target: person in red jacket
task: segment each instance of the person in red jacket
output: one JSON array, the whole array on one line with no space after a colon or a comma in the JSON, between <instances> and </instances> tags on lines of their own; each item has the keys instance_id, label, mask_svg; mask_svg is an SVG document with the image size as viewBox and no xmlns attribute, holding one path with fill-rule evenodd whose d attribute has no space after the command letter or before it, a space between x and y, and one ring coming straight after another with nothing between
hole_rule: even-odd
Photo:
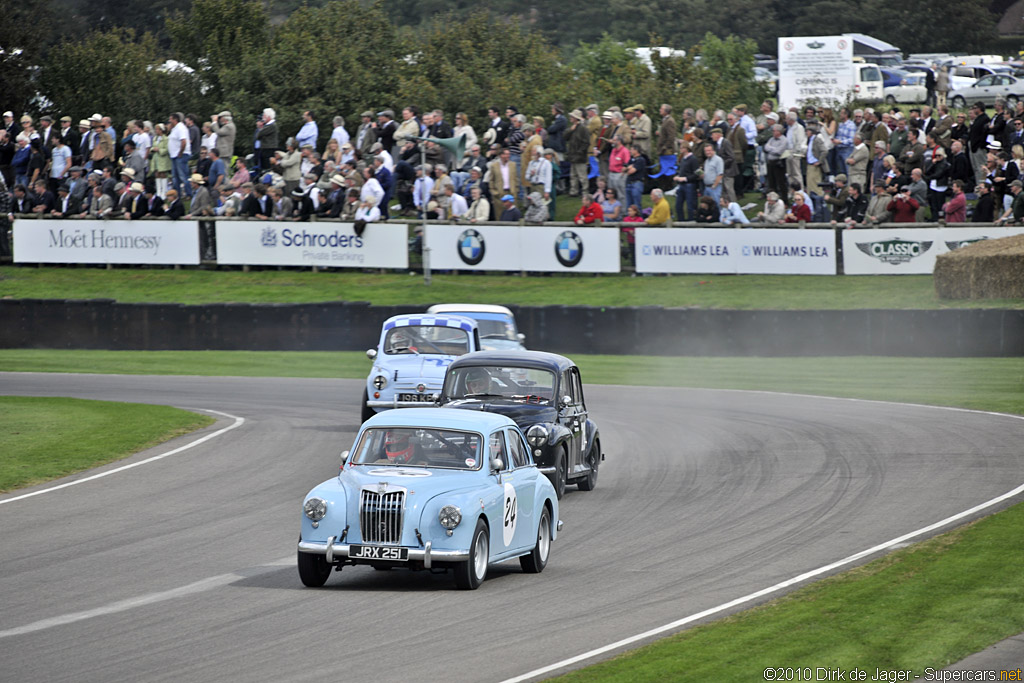
<instances>
[{"instance_id":1,"label":"person in red jacket","mask_svg":"<svg viewBox=\"0 0 1024 683\"><path fill-rule=\"evenodd\" d=\"M582 196L582 205L574 220L576 225L591 225L603 221L603 211L600 205L594 201L590 194L585 192Z\"/></svg>"},{"instance_id":2,"label":"person in red jacket","mask_svg":"<svg viewBox=\"0 0 1024 683\"><path fill-rule=\"evenodd\" d=\"M953 181L952 185L953 191L953 195L951 199L944 204L943 209L945 219L947 223L959 223L966 222L966 198L964 192L964 185L963 181L958 179Z\"/></svg>"},{"instance_id":3,"label":"person in red jacket","mask_svg":"<svg viewBox=\"0 0 1024 683\"><path fill-rule=\"evenodd\" d=\"M893 217L892 222L899 223L911 223L916 222L916 212L920 205L918 201L911 196L909 186L901 186L899 193L890 201L886 207L886 211L892 214Z\"/></svg>"},{"instance_id":4,"label":"person in red jacket","mask_svg":"<svg viewBox=\"0 0 1024 683\"><path fill-rule=\"evenodd\" d=\"M810 222L812 218L812 214L810 208L805 204L803 193L798 191L793 193L792 200L792 206L785 216L784 223Z\"/></svg>"}]
</instances>

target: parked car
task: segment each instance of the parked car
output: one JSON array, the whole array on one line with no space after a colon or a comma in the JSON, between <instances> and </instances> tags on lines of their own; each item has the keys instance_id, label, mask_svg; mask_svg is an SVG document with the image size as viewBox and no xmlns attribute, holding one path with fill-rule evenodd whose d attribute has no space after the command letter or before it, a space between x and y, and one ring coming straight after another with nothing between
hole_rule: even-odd
<instances>
[{"instance_id":1,"label":"parked car","mask_svg":"<svg viewBox=\"0 0 1024 683\"><path fill-rule=\"evenodd\" d=\"M962 109L975 102L980 101L988 105L992 105L997 98L1002 98L1013 106L1020 99L1024 98L1024 80L1005 74L989 74L979 79L969 87L956 89L948 93L949 102L954 109Z\"/></svg>"},{"instance_id":2,"label":"parked car","mask_svg":"<svg viewBox=\"0 0 1024 683\"><path fill-rule=\"evenodd\" d=\"M558 498L562 497L568 484L575 483L581 490L588 491L596 488L599 466L604 458L598 428L589 418L578 367L569 359L555 354L533 351L509 352L484 351L460 357L449 366L439 401L445 407L498 413L512 418L525 434L535 460L554 486Z\"/></svg>"},{"instance_id":3,"label":"parked car","mask_svg":"<svg viewBox=\"0 0 1024 683\"><path fill-rule=\"evenodd\" d=\"M883 78L879 67L873 64L854 63L854 75L853 96L855 100L871 103L883 101Z\"/></svg>"},{"instance_id":4,"label":"parked car","mask_svg":"<svg viewBox=\"0 0 1024 683\"><path fill-rule=\"evenodd\" d=\"M477 322L467 317L448 315L406 314L389 318L383 324L378 346L365 352L374 363L367 378L362 401L361 417L364 422L380 410L432 404L440 391L446 368L457 356L481 349Z\"/></svg>"},{"instance_id":5,"label":"parked car","mask_svg":"<svg viewBox=\"0 0 1024 683\"><path fill-rule=\"evenodd\" d=\"M524 350L525 335L518 331L514 315L507 307L495 305L477 304L437 304L428 308L427 314L453 314L475 319L479 327L482 350Z\"/></svg>"},{"instance_id":6,"label":"parked car","mask_svg":"<svg viewBox=\"0 0 1024 683\"><path fill-rule=\"evenodd\" d=\"M890 104L899 103L924 103L927 99L927 90L925 84L925 73L908 73L899 84L892 86L888 86L884 88L885 96L885 101Z\"/></svg>"},{"instance_id":7,"label":"parked car","mask_svg":"<svg viewBox=\"0 0 1024 683\"><path fill-rule=\"evenodd\" d=\"M899 85L900 83L908 74L907 70L892 68L885 68L879 67L883 78L883 89L889 87Z\"/></svg>"},{"instance_id":8,"label":"parked car","mask_svg":"<svg viewBox=\"0 0 1024 683\"><path fill-rule=\"evenodd\" d=\"M1001 74L1013 76L1013 68L1004 66L991 64L985 65L976 64L976 65L949 66L949 71L950 87L952 91L963 89L973 86L978 80L990 75Z\"/></svg>"},{"instance_id":9,"label":"parked car","mask_svg":"<svg viewBox=\"0 0 1024 683\"><path fill-rule=\"evenodd\" d=\"M755 65L753 68L755 80L766 85L771 93L776 97L778 93L778 74L765 67Z\"/></svg>"},{"instance_id":10,"label":"parked car","mask_svg":"<svg viewBox=\"0 0 1024 683\"><path fill-rule=\"evenodd\" d=\"M452 569L457 587L474 590L485 580L489 564L517 558L526 573L540 573L548 562L550 547L561 528L558 500L550 481L537 470L524 436L511 419L491 413L428 408L414 408L375 415L361 426L351 451L343 452L340 474L316 486L304 497L297 562L301 582L308 587L322 587L333 571L348 565L370 565L377 569L400 567L415 570Z\"/></svg>"}]
</instances>

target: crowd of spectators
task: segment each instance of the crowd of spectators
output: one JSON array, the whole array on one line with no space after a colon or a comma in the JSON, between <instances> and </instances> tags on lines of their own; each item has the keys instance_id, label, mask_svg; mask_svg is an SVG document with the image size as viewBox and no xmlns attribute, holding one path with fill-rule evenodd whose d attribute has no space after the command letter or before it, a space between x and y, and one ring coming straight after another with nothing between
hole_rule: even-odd
<instances>
[{"instance_id":1,"label":"crowd of spectators","mask_svg":"<svg viewBox=\"0 0 1024 683\"><path fill-rule=\"evenodd\" d=\"M930 220L965 221L968 196L978 198L971 219L981 222L1020 220L1024 215L1024 196L1018 201L1024 145L1024 101L1012 109L998 100L991 118L979 102L964 113L951 113L947 106L912 108L906 116L896 110L807 108L776 112L770 100L753 113L742 103L729 110L684 109L677 119L671 106L663 103L652 121L643 104L601 110L595 103L567 111L561 103L551 104L549 117L524 115L515 106L491 107L476 129L465 113L456 113L452 126L442 110L364 111L353 127L336 115L326 127L315 111L305 111L300 129L281 132L273 108L262 111L251 145L238 145L230 110L204 120L194 114L170 113L165 122L130 120L119 133L108 115L83 119L20 116L6 111L0 136L0 217L22 214L136 219L151 216L197 218L217 215L303 221L318 215L368 223L398 215L476 223L495 220L539 224L553 219L559 193L582 197L577 225L642 222L656 227L678 221L735 224L828 221L849 227ZM757 216L748 216L743 195L759 191L766 201ZM464 135L465 153L457 157L454 146L434 142Z\"/></svg>"}]
</instances>

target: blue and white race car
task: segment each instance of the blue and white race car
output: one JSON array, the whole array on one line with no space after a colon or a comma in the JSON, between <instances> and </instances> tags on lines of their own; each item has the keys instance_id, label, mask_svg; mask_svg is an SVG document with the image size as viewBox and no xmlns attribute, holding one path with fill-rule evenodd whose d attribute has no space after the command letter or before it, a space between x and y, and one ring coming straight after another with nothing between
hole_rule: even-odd
<instances>
[{"instance_id":1,"label":"blue and white race car","mask_svg":"<svg viewBox=\"0 0 1024 683\"><path fill-rule=\"evenodd\" d=\"M518 558L525 573L540 573L547 564L551 543L561 529L557 496L548 478L538 471L522 432L510 418L486 412L430 408L414 408L377 414L362 425L352 449L342 454L341 474L318 485L304 499L297 559L300 580L307 586L321 587L333 571L348 565L370 565L378 569L400 567L416 570L452 569L457 587L475 590L486 577L490 564Z\"/></svg>"},{"instance_id":2,"label":"blue and white race car","mask_svg":"<svg viewBox=\"0 0 1024 683\"><path fill-rule=\"evenodd\" d=\"M367 355L374 363L366 381L360 418L364 421L380 411L393 408L429 405L435 401L440 391L447 367L456 357L481 349L478 325L473 319L455 315L427 314L405 314L391 317L384 322L377 348L368 350Z\"/></svg>"}]
</instances>

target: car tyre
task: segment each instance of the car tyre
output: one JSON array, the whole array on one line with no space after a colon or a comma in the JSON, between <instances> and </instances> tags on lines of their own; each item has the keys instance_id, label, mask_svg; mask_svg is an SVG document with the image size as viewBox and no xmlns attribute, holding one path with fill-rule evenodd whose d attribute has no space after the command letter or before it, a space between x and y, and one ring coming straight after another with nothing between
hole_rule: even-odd
<instances>
[{"instance_id":1,"label":"car tyre","mask_svg":"<svg viewBox=\"0 0 1024 683\"><path fill-rule=\"evenodd\" d=\"M479 587L486 577L489 561L489 533L485 522L481 517L477 523L472 539L469 559L455 566L455 581L457 588L464 590L474 590Z\"/></svg>"},{"instance_id":2,"label":"car tyre","mask_svg":"<svg viewBox=\"0 0 1024 683\"><path fill-rule=\"evenodd\" d=\"M322 587L326 582L329 577L332 570L332 565L328 564L324 556L317 554L300 552L299 550L297 560L298 570L302 583L308 587Z\"/></svg>"},{"instance_id":3,"label":"car tyre","mask_svg":"<svg viewBox=\"0 0 1024 683\"><path fill-rule=\"evenodd\" d=\"M368 406L368 390L364 388L361 411L361 421L364 422L372 417L376 414L374 410Z\"/></svg>"},{"instance_id":4,"label":"car tyre","mask_svg":"<svg viewBox=\"0 0 1024 683\"><path fill-rule=\"evenodd\" d=\"M551 516L546 504L543 508L538 527L537 542L530 554L519 557L522 570L527 573L540 573L546 566L550 552L551 536Z\"/></svg>"},{"instance_id":5,"label":"car tyre","mask_svg":"<svg viewBox=\"0 0 1024 683\"><path fill-rule=\"evenodd\" d=\"M598 470L601 457L600 442L593 443L588 461L590 472L583 479L578 480L578 488L582 491L591 491L596 487L598 476Z\"/></svg>"},{"instance_id":6,"label":"car tyre","mask_svg":"<svg viewBox=\"0 0 1024 683\"><path fill-rule=\"evenodd\" d=\"M954 109L961 109L965 108L966 104L966 100L961 96L956 96L951 100L951 104Z\"/></svg>"},{"instance_id":7,"label":"car tyre","mask_svg":"<svg viewBox=\"0 0 1024 683\"><path fill-rule=\"evenodd\" d=\"M568 454L564 447L556 460L556 464L552 482L554 486L557 498L561 500L565 493L567 485L567 468Z\"/></svg>"},{"instance_id":8,"label":"car tyre","mask_svg":"<svg viewBox=\"0 0 1024 683\"><path fill-rule=\"evenodd\" d=\"M888 95L885 99L886 103L891 105L896 103L896 98L892 95Z\"/></svg>"}]
</instances>

